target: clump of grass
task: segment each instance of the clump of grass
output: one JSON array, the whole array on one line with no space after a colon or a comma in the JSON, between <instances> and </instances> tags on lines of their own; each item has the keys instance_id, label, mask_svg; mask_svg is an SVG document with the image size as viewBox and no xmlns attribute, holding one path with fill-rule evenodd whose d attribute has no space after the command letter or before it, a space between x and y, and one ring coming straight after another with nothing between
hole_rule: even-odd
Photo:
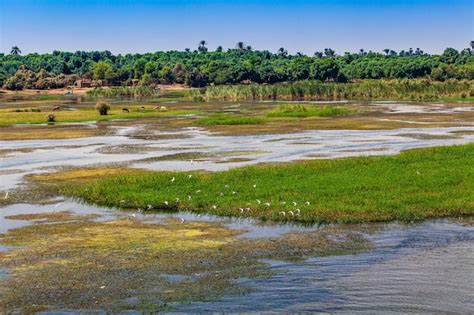
<instances>
[{"instance_id":1,"label":"clump of grass","mask_svg":"<svg viewBox=\"0 0 474 315\"><path fill-rule=\"evenodd\" d=\"M438 217L469 215L474 214L474 143L460 146L430 148L408 151L394 156L362 157L333 160L321 160L261 166L253 166L212 173L193 173L190 179L188 173L174 172L152 172L96 178L79 184L64 182L60 188L64 194L83 198L88 201L102 205L137 208L145 208L149 203L156 209L169 209L163 206L164 201L178 198L182 201L172 209L187 209L197 212L206 212L227 216L247 216L266 220L311 222L368 222L398 220L407 221ZM300 209L300 215L296 215L296 209ZM250 208L242 213L240 209Z\"/></svg>"},{"instance_id":2,"label":"clump of grass","mask_svg":"<svg viewBox=\"0 0 474 315\"><path fill-rule=\"evenodd\" d=\"M241 116L226 114L214 114L207 117L198 119L194 121L194 124L199 125L207 126L220 125L252 125L265 123L266 119L262 117L246 116Z\"/></svg>"},{"instance_id":3,"label":"clump of grass","mask_svg":"<svg viewBox=\"0 0 474 315\"><path fill-rule=\"evenodd\" d=\"M107 115L108 112L111 108L109 104L104 102L97 102L95 108L99 113L101 115Z\"/></svg>"},{"instance_id":4,"label":"clump of grass","mask_svg":"<svg viewBox=\"0 0 474 315\"><path fill-rule=\"evenodd\" d=\"M298 104L283 104L273 109L267 113L267 117L296 117L301 118L314 116L319 117L331 117L346 116L354 113L354 111L346 108L341 107L327 106L321 106Z\"/></svg>"}]
</instances>

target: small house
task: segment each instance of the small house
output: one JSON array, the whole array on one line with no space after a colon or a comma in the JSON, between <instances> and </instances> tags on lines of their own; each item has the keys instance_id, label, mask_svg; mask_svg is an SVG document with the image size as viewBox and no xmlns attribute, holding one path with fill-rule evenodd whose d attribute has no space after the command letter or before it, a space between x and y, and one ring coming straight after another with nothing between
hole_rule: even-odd
<instances>
[{"instance_id":1,"label":"small house","mask_svg":"<svg viewBox=\"0 0 474 315\"><path fill-rule=\"evenodd\" d=\"M92 81L88 79L80 79L75 81L74 86L78 88L88 88L92 86Z\"/></svg>"}]
</instances>

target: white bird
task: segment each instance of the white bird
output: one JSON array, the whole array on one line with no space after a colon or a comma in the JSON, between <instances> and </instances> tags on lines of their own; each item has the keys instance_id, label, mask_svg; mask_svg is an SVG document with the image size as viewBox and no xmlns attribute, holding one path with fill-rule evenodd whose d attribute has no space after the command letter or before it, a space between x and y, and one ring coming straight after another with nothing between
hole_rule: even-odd
<instances>
[{"instance_id":1,"label":"white bird","mask_svg":"<svg viewBox=\"0 0 474 315\"><path fill-rule=\"evenodd\" d=\"M284 211L280 211L279 214L279 215L283 216L286 216L286 213Z\"/></svg>"},{"instance_id":2,"label":"white bird","mask_svg":"<svg viewBox=\"0 0 474 315\"><path fill-rule=\"evenodd\" d=\"M244 211L248 211L252 210L248 207L244 209L246 210Z\"/></svg>"},{"instance_id":3,"label":"white bird","mask_svg":"<svg viewBox=\"0 0 474 315\"><path fill-rule=\"evenodd\" d=\"M121 200L120 203L125 203L125 200Z\"/></svg>"},{"instance_id":4,"label":"white bird","mask_svg":"<svg viewBox=\"0 0 474 315\"><path fill-rule=\"evenodd\" d=\"M309 203L311 202L307 201L306 200L305 205L309 206L311 204Z\"/></svg>"},{"instance_id":5,"label":"white bird","mask_svg":"<svg viewBox=\"0 0 474 315\"><path fill-rule=\"evenodd\" d=\"M243 208L239 208L241 215L244 211L244 209Z\"/></svg>"},{"instance_id":6,"label":"white bird","mask_svg":"<svg viewBox=\"0 0 474 315\"><path fill-rule=\"evenodd\" d=\"M237 193L238 192L234 191L233 190L232 195L236 195Z\"/></svg>"},{"instance_id":7,"label":"white bird","mask_svg":"<svg viewBox=\"0 0 474 315\"><path fill-rule=\"evenodd\" d=\"M188 200L191 200L192 198L192 196L190 195L188 195Z\"/></svg>"},{"instance_id":8,"label":"white bird","mask_svg":"<svg viewBox=\"0 0 474 315\"><path fill-rule=\"evenodd\" d=\"M421 174L418 170L416 171L417 175L420 175Z\"/></svg>"},{"instance_id":9,"label":"white bird","mask_svg":"<svg viewBox=\"0 0 474 315\"><path fill-rule=\"evenodd\" d=\"M284 201L282 202L281 203L281 204L286 205L286 202Z\"/></svg>"},{"instance_id":10,"label":"white bird","mask_svg":"<svg viewBox=\"0 0 474 315\"><path fill-rule=\"evenodd\" d=\"M196 190L196 193L200 193L202 191L200 190Z\"/></svg>"},{"instance_id":11,"label":"white bird","mask_svg":"<svg viewBox=\"0 0 474 315\"><path fill-rule=\"evenodd\" d=\"M180 201L180 198L176 198L175 201L177 203L181 202Z\"/></svg>"},{"instance_id":12,"label":"white bird","mask_svg":"<svg viewBox=\"0 0 474 315\"><path fill-rule=\"evenodd\" d=\"M4 197L5 201L8 197L9 195L9 192L6 192Z\"/></svg>"},{"instance_id":13,"label":"white bird","mask_svg":"<svg viewBox=\"0 0 474 315\"><path fill-rule=\"evenodd\" d=\"M223 191L222 193L221 191L220 196L223 197L224 195Z\"/></svg>"},{"instance_id":14,"label":"white bird","mask_svg":"<svg viewBox=\"0 0 474 315\"><path fill-rule=\"evenodd\" d=\"M147 207L148 210L150 210L154 207L150 204L148 204Z\"/></svg>"},{"instance_id":15,"label":"white bird","mask_svg":"<svg viewBox=\"0 0 474 315\"><path fill-rule=\"evenodd\" d=\"M190 173L188 176L189 179L193 177L192 176Z\"/></svg>"},{"instance_id":16,"label":"white bird","mask_svg":"<svg viewBox=\"0 0 474 315\"><path fill-rule=\"evenodd\" d=\"M266 202L265 205L265 206L270 207L270 203Z\"/></svg>"},{"instance_id":17,"label":"white bird","mask_svg":"<svg viewBox=\"0 0 474 315\"><path fill-rule=\"evenodd\" d=\"M175 181L175 177L174 176L171 180L171 182L174 182Z\"/></svg>"},{"instance_id":18,"label":"white bird","mask_svg":"<svg viewBox=\"0 0 474 315\"><path fill-rule=\"evenodd\" d=\"M215 205L212 206L213 209L217 209L217 206Z\"/></svg>"},{"instance_id":19,"label":"white bird","mask_svg":"<svg viewBox=\"0 0 474 315\"><path fill-rule=\"evenodd\" d=\"M294 216L294 215L293 211L289 210L291 211L288 211L289 215Z\"/></svg>"},{"instance_id":20,"label":"white bird","mask_svg":"<svg viewBox=\"0 0 474 315\"><path fill-rule=\"evenodd\" d=\"M227 184L226 183L225 188L229 188L229 185Z\"/></svg>"},{"instance_id":21,"label":"white bird","mask_svg":"<svg viewBox=\"0 0 474 315\"><path fill-rule=\"evenodd\" d=\"M190 163L192 166L194 164L193 160L191 160Z\"/></svg>"},{"instance_id":22,"label":"white bird","mask_svg":"<svg viewBox=\"0 0 474 315\"><path fill-rule=\"evenodd\" d=\"M164 201L164 203L167 207L169 203L168 202L168 201Z\"/></svg>"},{"instance_id":23,"label":"white bird","mask_svg":"<svg viewBox=\"0 0 474 315\"><path fill-rule=\"evenodd\" d=\"M295 210L296 215L299 216L300 214L300 209L299 208Z\"/></svg>"},{"instance_id":24,"label":"white bird","mask_svg":"<svg viewBox=\"0 0 474 315\"><path fill-rule=\"evenodd\" d=\"M293 201L294 202L292 202L295 207L297 205L297 203Z\"/></svg>"},{"instance_id":25,"label":"white bird","mask_svg":"<svg viewBox=\"0 0 474 315\"><path fill-rule=\"evenodd\" d=\"M185 221L185 219L183 218L179 218L181 219L181 223L184 223Z\"/></svg>"},{"instance_id":26,"label":"white bird","mask_svg":"<svg viewBox=\"0 0 474 315\"><path fill-rule=\"evenodd\" d=\"M253 188L256 188L258 186L255 184L254 183Z\"/></svg>"},{"instance_id":27,"label":"white bird","mask_svg":"<svg viewBox=\"0 0 474 315\"><path fill-rule=\"evenodd\" d=\"M258 199L256 200L258 204L261 204L261 201Z\"/></svg>"},{"instance_id":28,"label":"white bird","mask_svg":"<svg viewBox=\"0 0 474 315\"><path fill-rule=\"evenodd\" d=\"M135 219L136 218L136 214L134 213L129 216L130 221L131 219Z\"/></svg>"}]
</instances>

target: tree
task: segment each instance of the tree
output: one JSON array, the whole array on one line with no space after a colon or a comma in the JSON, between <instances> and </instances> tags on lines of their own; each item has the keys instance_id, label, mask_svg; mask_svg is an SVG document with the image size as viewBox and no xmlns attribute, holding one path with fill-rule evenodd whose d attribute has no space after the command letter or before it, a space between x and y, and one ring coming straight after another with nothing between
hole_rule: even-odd
<instances>
[{"instance_id":1,"label":"tree","mask_svg":"<svg viewBox=\"0 0 474 315\"><path fill-rule=\"evenodd\" d=\"M216 52L220 52L219 53L223 51L223 50L222 46L218 46L216 49Z\"/></svg>"},{"instance_id":2,"label":"tree","mask_svg":"<svg viewBox=\"0 0 474 315\"><path fill-rule=\"evenodd\" d=\"M21 51L19 47L17 46L13 46L11 49L10 54L13 55L20 55L21 53Z\"/></svg>"},{"instance_id":3,"label":"tree","mask_svg":"<svg viewBox=\"0 0 474 315\"><path fill-rule=\"evenodd\" d=\"M199 43L198 50L201 53L205 53L209 50L208 49L206 46L207 44L205 40L201 40Z\"/></svg>"},{"instance_id":4,"label":"tree","mask_svg":"<svg viewBox=\"0 0 474 315\"><path fill-rule=\"evenodd\" d=\"M388 57L390 50L390 49L384 49L383 51Z\"/></svg>"},{"instance_id":5,"label":"tree","mask_svg":"<svg viewBox=\"0 0 474 315\"><path fill-rule=\"evenodd\" d=\"M326 57L335 57L336 54L334 50L330 48L325 48L324 51L324 55L325 53Z\"/></svg>"},{"instance_id":6,"label":"tree","mask_svg":"<svg viewBox=\"0 0 474 315\"><path fill-rule=\"evenodd\" d=\"M459 57L459 53L456 49L452 48L447 48L443 53L440 58L442 62L449 64L451 64L456 63L456 62Z\"/></svg>"},{"instance_id":7,"label":"tree","mask_svg":"<svg viewBox=\"0 0 474 315\"><path fill-rule=\"evenodd\" d=\"M236 50L240 53L246 52L244 51L246 50L245 43L241 41L239 41L236 45Z\"/></svg>"},{"instance_id":8,"label":"tree","mask_svg":"<svg viewBox=\"0 0 474 315\"><path fill-rule=\"evenodd\" d=\"M103 61L98 61L93 67L92 74L93 72L93 79L96 80L105 80L110 79L110 76L113 70L112 66L108 63Z\"/></svg>"},{"instance_id":9,"label":"tree","mask_svg":"<svg viewBox=\"0 0 474 315\"><path fill-rule=\"evenodd\" d=\"M288 51L284 48L282 47L278 49L277 54L279 56L283 57L287 57L288 53Z\"/></svg>"},{"instance_id":10,"label":"tree","mask_svg":"<svg viewBox=\"0 0 474 315\"><path fill-rule=\"evenodd\" d=\"M179 64L176 64L172 70L172 75L174 79L175 82L180 84L185 82L186 78L186 70L182 64L178 63Z\"/></svg>"}]
</instances>

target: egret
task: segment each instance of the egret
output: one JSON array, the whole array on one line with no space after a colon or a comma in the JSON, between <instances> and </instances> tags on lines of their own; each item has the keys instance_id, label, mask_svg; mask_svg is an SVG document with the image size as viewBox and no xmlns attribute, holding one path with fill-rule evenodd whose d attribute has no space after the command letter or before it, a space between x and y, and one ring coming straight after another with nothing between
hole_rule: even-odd
<instances>
[{"instance_id":1,"label":"egret","mask_svg":"<svg viewBox=\"0 0 474 315\"><path fill-rule=\"evenodd\" d=\"M200 193L202 191L200 190L196 190L196 193Z\"/></svg>"},{"instance_id":2,"label":"egret","mask_svg":"<svg viewBox=\"0 0 474 315\"><path fill-rule=\"evenodd\" d=\"M5 201L8 197L9 193L10 192L6 192L4 198Z\"/></svg>"},{"instance_id":3,"label":"egret","mask_svg":"<svg viewBox=\"0 0 474 315\"><path fill-rule=\"evenodd\" d=\"M239 208L241 215L244 211L244 209L243 208Z\"/></svg>"},{"instance_id":4,"label":"egret","mask_svg":"<svg viewBox=\"0 0 474 315\"><path fill-rule=\"evenodd\" d=\"M416 173L417 175L421 175L421 174L417 169Z\"/></svg>"},{"instance_id":5,"label":"egret","mask_svg":"<svg viewBox=\"0 0 474 315\"><path fill-rule=\"evenodd\" d=\"M177 203L181 202L180 201L180 198L176 198L175 201Z\"/></svg>"},{"instance_id":6,"label":"egret","mask_svg":"<svg viewBox=\"0 0 474 315\"><path fill-rule=\"evenodd\" d=\"M236 195L237 193L238 192L234 191L233 190L232 195Z\"/></svg>"},{"instance_id":7,"label":"egret","mask_svg":"<svg viewBox=\"0 0 474 315\"><path fill-rule=\"evenodd\" d=\"M283 216L286 216L286 213L284 211L280 211L279 214L279 215Z\"/></svg>"},{"instance_id":8,"label":"egret","mask_svg":"<svg viewBox=\"0 0 474 315\"><path fill-rule=\"evenodd\" d=\"M171 182L174 182L175 181L175 177L174 176L171 180Z\"/></svg>"},{"instance_id":9,"label":"egret","mask_svg":"<svg viewBox=\"0 0 474 315\"><path fill-rule=\"evenodd\" d=\"M218 208L216 207L218 206L214 205L212 207L214 210Z\"/></svg>"},{"instance_id":10,"label":"egret","mask_svg":"<svg viewBox=\"0 0 474 315\"><path fill-rule=\"evenodd\" d=\"M180 219L182 224L183 223L185 222L185 219L181 217Z\"/></svg>"},{"instance_id":11,"label":"egret","mask_svg":"<svg viewBox=\"0 0 474 315\"><path fill-rule=\"evenodd\" d=\"M299 208L295 210L296 215L299 216L300 214L300 209Z\"/></svg>"},{"instance_id":12,"label":"egret","mask_svg":"<svg viewBox=\"0 0 474 315\"><path fill-rule=\"evenodd\" d=\"M121 200L120 203L125 203L125 200Z\"/></svg>"},{"instance_id":13,"label":"egret","mask_svg":"<svg viewBox=\"0 0 474 315\"><path fill-rule=\"evenodd\" d=\"M309 206L311 204L309 203L311 202L307 201L306 200L305 205Z\"/></svg>"},{"instance_id":14,"label":"egret","mask_svg":"<svg viewBox=\"0 0 474 315\"><path fill-rule=\"evenodd\" d=\"M194 163L193 159L192 161L191 159L190 164L193 165Z\"/></svg>"},{"instance_id":15,"label":"egret","mask_svg":"<svg viewBox=\"0 0 474 315\"><path fill-rule=\"evenodd\" d=\"M193 177L192 176L190 173L188 176L189 179Z\"/></svg>"},{"instance_id":16,"label":"egret","mask_svg":"<svg viewBox=\"0 0 474 315\"><path fill-rule=\"evenodd\" d=\"M248 211L252 210L248 207L244 209L246 210L244 211Z\"/></svg>"},{"instance_id":17,"label":"egret","mask_svg":"<svg viewBox=\"0 0 474 315\"><path fill-rule=\"evenodd\" d=\"M223 191L222 193L221 191L220 196L223 197L224 195Z\"/></svg>"},{"instance_id":18,"label":"egret","mask_svg":"<svg viewBox=\"0 0 474 315\"><path fill-rule=\"evenodd\" d=\"M297 203L293 201L294 202L292 202L295 207L297 205Z\"/></svg>"},{"instance_id":19,"label":"egret","mask_svg":"<svg viewBox=\"0 0 474 315\"><path fill-rule=\"evenodd\" d=\"M192 196L190 195L188 195L188 200L191 200L192 198Z\"/></svg>"},{"instance_id":20,"label":"egret","mask_svg":"<svg viewBox=\"0 0 474 315\"><path fill-rule=\"evenodd\" d=\"M168 202L168 201L164 201L164 203L167 207L169 203Z\"/></svg>"},{"instance_id":21,"label":"egret","mask_svg":"<svg viewBox=\"0 0 474 315\"><path fill-rule=\"evenodd\" d=\"M148 210L150 210L154 207L150 204L148 204L147 207Z\"/></svg>"},{"instance_id":22,"label":"egret","mask_svg":"<svg viewBox=\"0 0 474 315\"><path fill-rule=\"evenodd\" d=\"M258 186L255 184L254 183L253 188L256 188Z\"/></svg>"},{"instance_id":23,"label":"egret","mask_svg":"<svg viewBox=\"0 0 474 315\"><path fill-rule=\"evenodd\" d=\"M256 200L258 204L261 204L261 201L258 199Z\"/></svg>"},{"instance_id":24,"label":"egret","mask_svg":"<svg viewBox=\"0 0 474 315\"><path fill-rule=\"evenodd\" d=\"M289 215L294 216L294 212L290 210L289 212L288 210Z\"/></svg>"},{"instance_id":25,"label":"egret","mask_svg":"<svg viewBox=\"0 0 474 315\"><path fill-rule=\"evenodd\" d=\"M270 207L270 203L266 202L265 205L265 206Z\"/></svg>"}]
</instances>

